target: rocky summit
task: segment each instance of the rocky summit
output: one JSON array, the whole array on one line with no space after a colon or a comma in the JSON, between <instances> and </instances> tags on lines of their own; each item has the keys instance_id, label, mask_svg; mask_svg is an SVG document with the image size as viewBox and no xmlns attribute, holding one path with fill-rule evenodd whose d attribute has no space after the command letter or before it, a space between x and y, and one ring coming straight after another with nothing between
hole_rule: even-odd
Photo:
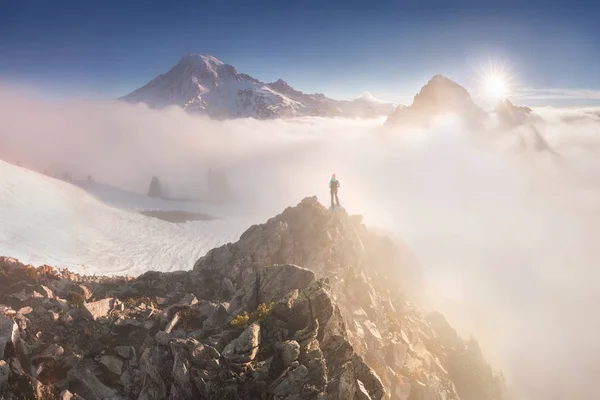
<instances>
[{"instance_id":1,"label":"rocky summit","mask_svg":"<svg viewBox=\"0 0 600 400\"><path fill-rule=\"evenodd\" d=\"M360 217L326 209L312 196L261 225L251 226L237 242L214 249L195 263L193 270L167 273L148 272L136 278L122 277L83 276L45 266L36 268L5 257L0 259L0 398L11 399L297 399L499 400L507 398L504 381L485 361L476 339L463 340L440 313L423 314L420 310L422 280L419 266L409 250L368 230Z\"/></svg>"}]
</instances>

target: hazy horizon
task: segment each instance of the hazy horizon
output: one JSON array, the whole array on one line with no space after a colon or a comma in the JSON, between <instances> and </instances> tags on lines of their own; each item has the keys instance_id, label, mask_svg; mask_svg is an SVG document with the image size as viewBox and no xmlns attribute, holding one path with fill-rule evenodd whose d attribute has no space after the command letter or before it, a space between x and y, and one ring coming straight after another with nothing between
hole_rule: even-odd
<instances>
[{"instance_id":1,"label":"hazy horizon","mask_svg":"<svg viewBox=\"0 0 600 400\"><path fill-rule=\"evenodd\" d=\"M473 1L446 3L437 0L430 3L406 4L383 2L373 5L355 1L323 3L310 1L298 4L264 1L257 4L237 3L234 13L228 5L146 2L144 8L128 3L108 1L92 5L71 1L59 5L36 1L36 7L25 7L25 3L11 2L0 16L0 81L19 83L47 97L84 97L113 98L123 96L168 70L187 53L209 54L264 82L273 82L281 78L305 93L323 93L335 99L352 99L367 91L384 100L407 104L429 78L440 73L460 83L474 94L482 91L482 77L492 68L502 69L511 82L506 95L519 103L532 106L575 104L579 106L600 104L600 53L597 48L600 32L595 22L600 15L600 5L570 1L568 8L559 1L513 2L492 5Z\"/></svg>"}]
</instances>

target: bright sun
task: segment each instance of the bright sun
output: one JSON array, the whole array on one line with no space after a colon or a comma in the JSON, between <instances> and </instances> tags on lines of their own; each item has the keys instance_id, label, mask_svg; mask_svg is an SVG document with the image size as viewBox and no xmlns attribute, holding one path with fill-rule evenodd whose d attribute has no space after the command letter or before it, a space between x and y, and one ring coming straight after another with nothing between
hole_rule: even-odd
<instances>
[{"instance_id":1,"label":"bright sun","mask_svg":"<svg viewBox=\"0 0 600 400\"><path fill-rule=\"evenodd\" d=\"M507 81L505 77L495 74L493 74L485 77L484 86L484 90L486 95L491 98L502 98L506 96L507 88Z\"/></svg>"},{"instance_id":2,"label":"bright sun","mask_svg":"<svg viewBox=\"0 0 600 400\"><path fill-rule=\"evenodd\" d=\"M487 65L480 65L478 73L479 75L479 86L481 94L491 100L501 100L510 95L510 88L513 78L506 63L499 63L488 60Z\"/></svg>"}]
</instances>

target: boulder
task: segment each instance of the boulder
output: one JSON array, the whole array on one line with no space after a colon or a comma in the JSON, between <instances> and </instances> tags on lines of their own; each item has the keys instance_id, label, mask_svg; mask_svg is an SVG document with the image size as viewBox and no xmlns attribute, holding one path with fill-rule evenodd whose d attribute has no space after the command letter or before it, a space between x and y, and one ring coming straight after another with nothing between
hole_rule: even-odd
<instances>
[{"instance_id":1,"label":"boulder","mask_svg":"<svg viewBox=\"0 0 600 400\"><path fill-rule=\"evenodd\" d=\"M102 400L108 398L115 399L119 398L117 392L100 381L92 371L93 367L93 361L89 360L82 360L70 370L67 375L71 389L82 397L87 400Z\"/></svg>"},{"instance_id":2,"label":"boulder","mask_svg":"<svg viewBox=\"0 0 600 400\"><path fill-rule=\"evenodd\" d=\"M276 399L303 399L308 397L300 397L300 396L307 384L308 369L303 365L301 365L296 368L286 373L279 381L274 383L274 388L273 393Z\"/></svg>"},{"instance_id":3,"label":"boulder","mask_svg":"<svg viewBox=\"0 0 600 400\"><path fill-rule=\"evenodd\" d=\"M222 354L223 357L228 361L232 363L241 364L247 363L253 360L258 352L260 340L260 324L255 322L243 331L241 335L226 346Z\"/></svg>"},{"instance_id":4,"label":"boulder","mask_svg":"<svg viewBox=\"0 0 600 400\"><path fill-rule=\"evenodd\" d=\"M61 392L59 396L59 400L73 400L74 398L73 394L68 390L65 390Z\"/></svg>"},{"instance_id":5,"label":"boulder","mask_svg":"<svg viewBox=\"0 0 600 400\"><path fill-rule=\"evenodd\" d=\"M277 343L275 347L280 356L284 368L287 368L293 361L297 360L300 353L300 346L297 341L292 340L288 340L288 341Z\"/></svg>"},{"instance_id":6,"label":"boulder","mask_svg":"<svg viewBox=\"0 0 600 400\"><path fill-rule=\"evenodd\" d=\"M6 350L11 346L15 346L18 340L19 336L19 330L18 326L15 321L11 318L0 315L0 359L6 359L7 355Z\"/></svg>"},{"instance_id":7,"label":"boulder","mask_svg":"<svg viewBox=\"0 0 600 400\"><path fill-rule=\"evenodd\" d=\"M119 358L115 356L109 355L105 355L101 357L100 362L105 368L118 376L122 375L123 369L123 361Z\"/></svg>"},{"instance_id":8,"label":"boulder","mask_svg":"<svg viewBox=\"0 0 600 400\"><path fill-rule=\"evenodd\" d=\"M184 399L188 399L192 398L192 386L189 362L187 358L187 351L184 344L180 343L171 343L171 352L173 355L174 361L173 359L172 377L173 379L169 395L169 399L173 400Z\"/></svg>"},{"instance_id":9,"label":"boulder","mask_svg":"<svg viewBox=\"0 0 600 400\"><path fill-rule=\"evenodd\" d=\"M152 348L147 348L140 357L140 365L142 372L142 387L139 395L138 400L162 400L167 398L167 389L160 372L158 368L161 362L160 351L157 347Z\"/></svg>"},{"instance_id":10,"label":"boulder","mask_svg":"<svg viewBox=\"0 0 600 400\"><path fill-rule=\"evenodd\" d=\"M95 321L100 318L105 317L113 308L114 302L114 298L106 298L104 299L89 303L84 303L82 310L87 318Z\"/></svg>"}]
</instances>

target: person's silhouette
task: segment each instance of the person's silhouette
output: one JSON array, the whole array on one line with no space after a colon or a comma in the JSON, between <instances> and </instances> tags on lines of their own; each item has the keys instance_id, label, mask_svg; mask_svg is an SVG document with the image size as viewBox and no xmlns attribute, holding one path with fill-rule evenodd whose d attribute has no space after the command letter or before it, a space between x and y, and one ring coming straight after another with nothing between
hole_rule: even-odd
<instances>
[{"instance_id":1,"label":"person's silhouette","mask_svg":"<svg viewBox=\"0 0 600 400\"><path fill-rule=\"evenodd\" d=\"M335 172L331 178L329 182L330 193L331 197L331 208L334 208L334 197L336 203L339 208L340 205L338 195L338 188L340 187L340 183L336 178Z\"/></svg>"}]
</instances>

